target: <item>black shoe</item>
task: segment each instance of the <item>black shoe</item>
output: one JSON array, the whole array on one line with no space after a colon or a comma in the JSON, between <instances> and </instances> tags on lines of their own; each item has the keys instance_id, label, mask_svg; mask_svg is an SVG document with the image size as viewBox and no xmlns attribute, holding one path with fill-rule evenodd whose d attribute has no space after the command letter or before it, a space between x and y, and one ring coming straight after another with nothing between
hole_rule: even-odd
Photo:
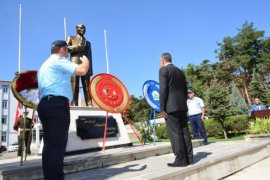
<instances>
[{"instance_id":1,"label":"black shoe","mask_svg":"<svg viewBox=\"0 0 270 180\"><path fill-rule=\"evenodd\" d=\"M184 163L168 163L166 164L170 167L184 167L188 166L188 163L182 164Z\"/></svg>"},{"instance_id":2,"label":"black shoe","mask_svg":"<svg viewBox=\"0 0 270 180\"><path fill-rule=\"evenodd\" d=\"M189 160L187 163L188 165L192 165L193 164L193 160Z\"/></svg>"},{"instance_id":3,"label":"black shoe","mask_svg":"<svg viewBox=\"0 0 270 180\"><path fill-rule=\"evenodd\" d=\"M203 142L203 145L208 145L208 142Z\"/></svg>"}]
</instances>

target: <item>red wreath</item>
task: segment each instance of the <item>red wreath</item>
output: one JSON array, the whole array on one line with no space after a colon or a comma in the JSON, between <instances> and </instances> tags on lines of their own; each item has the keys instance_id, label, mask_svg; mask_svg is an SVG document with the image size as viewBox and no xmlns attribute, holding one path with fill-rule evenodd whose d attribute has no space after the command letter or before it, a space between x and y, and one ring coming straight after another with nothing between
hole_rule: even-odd
<instances>
[{"instance_id":1,"label":"red wreath","mask_svg":"<svg viewBox=\"0 0 270 180\"><path fill-rule=\"evenodd\" d=\"M35 109L36 107L36 105L30 102L28 102L22 97L20 93L22 90L31 89L36 89L38 88L37 75L37 71L35 70L28 70L30 71L19 72L21 73L16 73L16 75L13 81L12 82L12 87L11 85L12 91L16 99L25 106L30 108Z\"/></svg>"}]
</instances>

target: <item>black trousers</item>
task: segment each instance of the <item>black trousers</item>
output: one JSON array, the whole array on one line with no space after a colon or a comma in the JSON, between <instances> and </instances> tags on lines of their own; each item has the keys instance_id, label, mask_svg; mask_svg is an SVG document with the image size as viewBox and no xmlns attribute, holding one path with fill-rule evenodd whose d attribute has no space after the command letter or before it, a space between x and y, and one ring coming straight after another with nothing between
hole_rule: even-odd
<instances>
[{"instance_id":1,"label":"black trousers","mask_svg":"<svg viewBox=\"0 0 270 180\"><path fill-rule=\"evenodd\" d=\"M64 157L67 143L69 124L70 126L70 117L69 102L67 98L60 96L48 96L41 99L37 109L43 128L43 139L44 145L42 155L42 159L43 171L44 179L53 180L60 180L64 179L63 165Z\"/></svg>"},{"instance_id":2,"label":"black trousers","mask_svg":"<svg viewBox=\"0 0 270 180\"><path fill-rule=\"evenodd\" d=\"M184 164L193 162L193 150L192 146L191 139L188 128L187 123L188 120L186 111L178 111L176 112L168 113L168 115L166 119L166 124L169 137L169 138L171 142L173 152L176 157L175 158L175 163Z\"/></svg>"}]
</instances>

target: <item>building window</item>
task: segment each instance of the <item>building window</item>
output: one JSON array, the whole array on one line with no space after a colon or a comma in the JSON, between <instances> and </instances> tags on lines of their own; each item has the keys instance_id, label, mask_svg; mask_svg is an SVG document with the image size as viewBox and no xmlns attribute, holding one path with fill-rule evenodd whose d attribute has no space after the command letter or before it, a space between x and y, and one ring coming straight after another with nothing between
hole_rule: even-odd
<instances>
[{"instance_id":1,"label":"building window","mask_svg":"<svg viewBox=\"0 0 270 180\"><path fill-rule=\"evenodd\" d=\"M3 100L2 103L2 108L7 108L8 106L8 101L7 100Z\"/></svg>"},{"instance_id":2,"label":"building window","mask_svg":"<svg viewBox=\"0 0 270 180\"><path fill-rule=\"evenodd\" d=\"M3 93L8 93L9 86L8 85L4 85L2 86L3 88Z\"/></svg>"},{"instance_id":3,"label":"building window","mask_svg":"<svg viewBox=\"0 0 270 180\"><path fill-rule=\"evenodd\" d=\"M8 106L7 101L8 100L3 100L2 103L2 108L7 108L7 104Z\"/></svg>"},{"instance_id":4,"label":"building window","mask_svg":"<svg viewBox=\"0 0 270 180\"><path fill-rule=\"evenodd\" d=\"M2 142L6 142L6 132L2 132L1 139Z\"/></svg>"},{"instance_id":5,"label":"building window","mask_svg":"<svg viewBox=\"0 0 270 180\"><path fill-rule=\"evenodd\" d=\"M7 117L8 116L4 115L2 117L2 124L7 124Z\"/></svg>"}]
</instances>

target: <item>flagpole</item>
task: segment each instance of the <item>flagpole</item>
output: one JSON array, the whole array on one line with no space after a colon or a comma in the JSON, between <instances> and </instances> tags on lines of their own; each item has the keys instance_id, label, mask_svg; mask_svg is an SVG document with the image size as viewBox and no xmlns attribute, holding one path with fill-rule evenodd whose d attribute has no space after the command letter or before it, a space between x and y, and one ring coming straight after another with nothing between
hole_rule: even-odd
<instances>
[{"instance_id":1,"label":"flagpole","mask_svg":"<svg viewBox=\"0 0 270 180\"><path fill-rule=\"evenodd\" d=\"M18 56L18 71L20 74L21 70L21 38L22 24L22 4L20 4L19 9L19 41Z\"/></svg>"},{"instance_id":2,"label":"flagpole","mask_svg":"<svg viewBox=\"0 0 270 180\"><path fill-rule=\"evenodd\" d=\"M66 26L67 22L66 23L66 18L64 16L64 35L65 41L67 36Z\"/></svg>"},{"instance_id":3,"label":"flagpole","mask_svg":"<svg viewBox=\"0 0 270 180\"><path fill-rule=\"evenodd\" d=\"M104 34L105 46L106 58L107 72L109 75L109 68L108 55L107 42L107 31L108 30L104 29Z\"/></svg>"}]
</instances>

